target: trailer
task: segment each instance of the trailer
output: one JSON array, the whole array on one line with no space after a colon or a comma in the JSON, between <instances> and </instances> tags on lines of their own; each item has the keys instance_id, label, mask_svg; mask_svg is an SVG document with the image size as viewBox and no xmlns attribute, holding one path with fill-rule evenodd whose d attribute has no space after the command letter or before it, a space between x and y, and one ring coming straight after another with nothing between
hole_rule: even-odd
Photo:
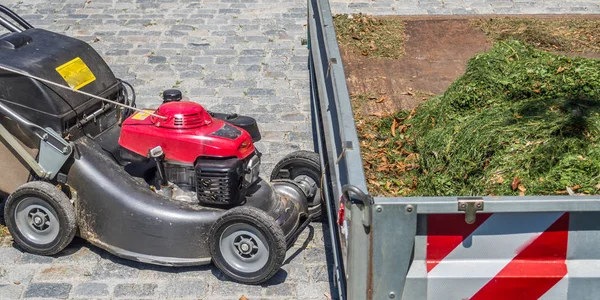
<instances>
[{"instance_id":1,"label":"trailer","mask_svg":"<svg viewBox=\"0 0 600 300\"><path fill-rule=\"evenodd\" d=\"M594 196L422 197L374 197L368 193L356 130L342 62L328 0L308 0L308 38L312 117L315 136L315 150L320 153L323 171L323 188L330 237L333 244L334 270L335 283L340 299L406 299L410 300L429 299L540 299L567 300L597 299L600 294L600 252L596 249L600 241L600 197Z\"/></svg>"}]
</instances>

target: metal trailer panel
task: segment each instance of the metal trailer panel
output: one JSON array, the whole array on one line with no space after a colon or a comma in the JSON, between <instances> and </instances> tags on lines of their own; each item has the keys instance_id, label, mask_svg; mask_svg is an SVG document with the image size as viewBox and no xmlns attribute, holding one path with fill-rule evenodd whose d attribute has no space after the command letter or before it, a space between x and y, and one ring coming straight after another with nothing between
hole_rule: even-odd
<instances>
[{"instance_id":1,"label":"metal trailer panel","mask_svg":"<svg viewBox=\"0 0 600 300\"><path fill-rule=\"evenodd\" d=\"M563 299L597 299L600 291L600 254L595 247L600 241L600 212L543 212L539 213L504 213L491 214L487 220L473 232L464 238L443 260L447 265L440 268L427 266L435 263L427 254L428 238L427 218L433 215L419 215L416 235L414 239L414 252L410 269L406 275L406 283L402 284L397 273L391 278L397 282L391 286L405 286L402 299ZM563 255L541 257L521 255L535 251L544 251L552 247L559 248L564 245ZM410 255L401 257L386 257L386 269L393 268L411 260ZM373 299L386 299L390 290L375 294ZM491 297L488 293L503 286L502 294ZM562 220L568 219L562 232L555 227ZM519 266L516 274L506 274L512 269L515 265ZM516 298L513 291L520 291L516 282L520 282L521 294ZM555 241L552 235L560 235L564 239ZM387 277L380 278L387 281Z\"/></svg>"},{"instance_id":2,"label":"metal trailer panel","mask_svg":"<svg viewBox=\"0 0 600 300\"><path fill-rule=\"evenodd\" d=\"M316 0L308 0L308 28L310 53L309 64L311 80L311 100L315 115L318 149L323 163L326 203L330 225L330 233L334 246L334 271L342 299L365 299L370 289L368 280L364 280L365 275L370 279L369 262L369 235L360 222L348 222L343 231L335 225L336 212L339 208L342 186L353 185L366 192L366 186L359 146L342 63L328 1ZM360 215L362 211L357 205L350 205L348 213ZM361 259L351 259L358 256Z\"/></svg>"},{"instance_id":3,"label":"metal trailer panel","mask_svg":"<svg viewBox=\"0 0 600 300\"><path fill-rule=\"evenodd\" d=\"M545 294L530 299L592 299L600 290L600 252L593 247L600 242L600 197L591 196L475 197L435 197L373 198L368 196L354 119L328 0L308 0L309 65L311 85L311 103L316 140L315 148L320 154L324 169L324 190L331 237L334 247L334 267L341 299L453 299L457 297L474 300L483 295L475 288L492 283L496 286L507 281L524 282L520 276L507 272L515 258L522 263L539 263L535 266L557 266L555 275L542 276L529 274L524 279L557 280L546 284ZM444 218L449 216L452 220L447 226L471 226L474 231L459 237L457 245L444 243L443 235L429 236L427 231L445 225ZM560 255L521 257L523 252L556 234L564 237L558 242L548 242L547 248L562 251ZM448 253L439 261L439 268L428 257L432 242L438 239ZM337 227L337 213L343 202L346 214L341 226ZM554 223L563 224L568 229L548 230ZM523 275L540 268L534 267L522 267ZM495 298L509 297L510 293L500 292L494 294ZM556 262L556 257L563 257L563 261Z\"/></svg>"}]
</instances>

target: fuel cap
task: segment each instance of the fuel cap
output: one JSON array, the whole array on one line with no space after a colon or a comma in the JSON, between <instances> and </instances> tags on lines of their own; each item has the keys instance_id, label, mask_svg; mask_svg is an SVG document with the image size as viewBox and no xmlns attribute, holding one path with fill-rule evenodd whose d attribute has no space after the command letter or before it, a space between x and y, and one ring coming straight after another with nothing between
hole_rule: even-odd
<instances>
[{"instance_id":1,"label":"fuel cap","mask_svg":"<svg viewBox=\"0 0 600 300\"><path fill-rule=\"evenodd\" d=\"M176 101L181 101L182 99L182 93L180 90L174 89L168 89L163 92L163 103L166 103Z\"/></svg>"}]
</instances>

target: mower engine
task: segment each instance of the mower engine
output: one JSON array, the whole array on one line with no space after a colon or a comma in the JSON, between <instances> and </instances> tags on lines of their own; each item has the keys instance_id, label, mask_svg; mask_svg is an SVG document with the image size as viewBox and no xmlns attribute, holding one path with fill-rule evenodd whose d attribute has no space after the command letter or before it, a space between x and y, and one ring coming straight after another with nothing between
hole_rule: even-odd
<instances>
[{"instance_id":1,"label":"mower engine","mask_svg":"<svg viewBox=\"0 0 600 300\"><path fill-rule=\"evenodd\" d=\"M121 157L133 161L139 161L150 158L156 162L157 168L154 185L159 193L176 200L199 203L204 205L235 206L242 202L249 186L259 180L260 153L255 149L252 138L248 131L257 132L256 123L251 121L246 127L247 131L228 122L213 117L199 104L181 100L181 92L168 89L165 93L165 102L154 112L158 117L139 112L131 116L123 122L119 143L121 147ZM172 95L179 95L174 100Z\"/></svg>"}]
</instances>

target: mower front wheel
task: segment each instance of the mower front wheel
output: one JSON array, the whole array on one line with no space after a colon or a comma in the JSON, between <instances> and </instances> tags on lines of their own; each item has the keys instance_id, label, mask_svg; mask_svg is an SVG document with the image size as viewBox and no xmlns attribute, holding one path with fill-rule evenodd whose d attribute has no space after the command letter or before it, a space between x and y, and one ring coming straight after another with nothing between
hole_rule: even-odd
<instances>
[{"instance_id":1,"label":"mower front wheel","mask_svg":"<svg viewBox=\"0 0 600 300\"><path fill-rule=\"evenodd\" d=\"M210 246L213 263L226 275L236 281L247 284L258 284L270 279L281 267L285 258L286 250L285 236L281 228L274 219L263 211L253 207L240 206L232 209L224 213L212 226L210 232Z\"/></svg>"},{"instance_id":2,"label":"mower front wheel","mask_svg":"<svg viewBox=\"0 0 600 300\"><path fill-rule=\"evenodd\" d=\"M76 232L76 219L74 207L66 195L55 186L46 182L34 181L22 185L7 198L4 209L4 216L6 224L16 244L28 252L40 255L53 255L63 250L73 239Z\"/></svg>"}]
</instances>

